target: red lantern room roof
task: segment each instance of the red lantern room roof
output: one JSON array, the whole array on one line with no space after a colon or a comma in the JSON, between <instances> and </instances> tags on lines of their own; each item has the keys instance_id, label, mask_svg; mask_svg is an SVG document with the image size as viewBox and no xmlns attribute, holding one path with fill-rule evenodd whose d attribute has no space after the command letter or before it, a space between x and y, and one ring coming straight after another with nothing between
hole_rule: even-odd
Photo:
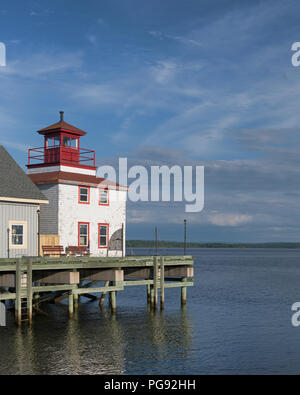
<instances>
[{"instance_id":1,"label":"red lantern room roof","mask_svg":"<svg viewBox=\"0 0 300 395\"><path fill-rule=\"evenodd\" d=\"M65 131L70 132L74 134L82 136L86 134L86 132L72 125L67 123L64 121L63 116L64 112L62 110L60 113L60 121L42 129L37 131L39 134L46 135L49 133L52 133L58 131Z\"/></svg>"}]
</instances>

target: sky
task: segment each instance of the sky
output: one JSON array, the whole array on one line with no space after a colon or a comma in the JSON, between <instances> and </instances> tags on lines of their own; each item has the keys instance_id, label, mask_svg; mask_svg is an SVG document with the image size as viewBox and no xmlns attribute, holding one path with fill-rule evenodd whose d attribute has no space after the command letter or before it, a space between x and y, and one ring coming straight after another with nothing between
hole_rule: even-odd
<instances>
[{"instance_id":1,"label":"sky","mask_svg":"<svg viewBox=\"0 0 300 395\"><path fill-rule=\"evenodd\" d=\"M7 66L0 68L0 141L24 169L29 148L42 146L42 138L35 131L59 120L59 110L65 110L65 120L87 132L81 143L83 147L96 150L98 165L113 163L120 157L127 157L130 165L203 165L205 169L205 208L199 213L185 213L184 203L169 202L128 202L127 239L153 239L155 225L159 230L159 238L165 240L183 240L183 220L187 219L188 241L251 242L282 241L299 241L300 237L300 110L300 68L292 65L292 44L300 40L299 1L292 1L152 0L38 0L0 0L0 41L6 45Z\"/></svg>"}]
</instances>

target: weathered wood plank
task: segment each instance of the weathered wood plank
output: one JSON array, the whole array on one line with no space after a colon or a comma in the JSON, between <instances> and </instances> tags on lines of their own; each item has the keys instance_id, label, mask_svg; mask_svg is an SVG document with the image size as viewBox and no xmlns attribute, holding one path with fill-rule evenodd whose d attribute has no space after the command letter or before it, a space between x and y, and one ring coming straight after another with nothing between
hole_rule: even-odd
<instances>
[{"instance_id":1,"label":"weathered wood plank","mask_svg":"<svg viewBox=\"0 0 300 395\"><path fill-rule=\"evenodd\" d=\"M124 290L124 287L122 285L118 285L118 286L101 287L89 288L79 288L72 291L74 292L72 293L82 295L80 294L94 293L98 293L114 291L120 291Z\"/></svg>"},{"instance_id":2,"label":"weathered wood plank","mask_svg":"<svg viewBox=\"0 0 300 395\"><path fill-rule=\"evenodd\" d=\"M194 275L194 268L190 266L182 266L178 267L166 267L165 270L165 274L166 276L185 277L193 277Z\"/></svg>"},{"instance_id":3,"label":"weathered wood plank","mask_svg":"<svg viewBox=\"0 0 300 395\"><path fill-rule=\"evenodd\" d=\"M3 287L9 287L14 288L15 286L15 273L13 272L10 273L0 274L0 286Z\"/></svg>"},{"instance_id":4,"label":"weathered wood plank","mask_svg":"<svg viewBox=\"0 0 300 395\"><path fill-rule=\"evenodd\" d=\"M79 276L79 272L67 271L58 271L54 273L51 271L34 271L33 276L33 281L35 282L55 284L79 284L80 280Z\"/></svg>"},{"instance_id":5,"label":"weathered wood plank","mask_svg":"<svg viewBox=\"0 0 300 395\"><path fill-rule=\"evenodd\" d=\"M35 293L36 292L49 292L64 291L73 290L75 286L76 285L47 285L45 286L36 286L32 287L32 291Z\"/></svg>"},{"instance_id":6,"label":"weathered wood plank","mask_svg":"<svg viewBox=\"0 0 300 395\"><path fill-rule=\"evenodd\" d=\"M106 269L100 270L94 269L90 269L88 270L80 270L80 281L86 280L91 281L123 281L124 279L124 272L123 270L115 269Z\"/></svg>"},{"instance_id":7,"label":"weathered wood plank","mask_svg":"<svg viewBox=\"0 0 300 395\"><path fill-rule=\"evenodd\" d=\"M15 300L16 298L16 293L13 293L8 292L0 294L0 300Z\"/></svg>"}]
</instances>

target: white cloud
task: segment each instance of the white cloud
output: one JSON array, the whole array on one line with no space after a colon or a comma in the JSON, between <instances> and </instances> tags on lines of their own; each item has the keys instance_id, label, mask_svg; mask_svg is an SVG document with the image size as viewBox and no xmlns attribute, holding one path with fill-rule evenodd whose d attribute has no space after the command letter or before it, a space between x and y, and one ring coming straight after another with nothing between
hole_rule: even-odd
<instances>
[{"instance_id":1,"label":"white cloud","mask_svg":"<svg viewBox=\"0 0 300 395\"><path fill-rule=\"evenodd\" d=\"M97 37L95 35L91 34L87 34L86 37L88 41L92 44L95 44L97 41Z\"/></svg>"},{"instance_id":2,"label":"white cloud","mask_svg":"<svg viewBox=\"0 0 300 395\"><path fill-rule=\"evenodd\" d=\"M241 214L219 213L221 214L212 214L207 216L208 220L208 223L210 223L217 226L237 226L248 223L252 220L252 216L243 214L242 214Z\"/></svg>"},{"instance_id":3,"label":"white cloud","mask_svg":"<svg viewBox=\"0 0 300 395\"><path fill-rule=\"evenodd\" d=\"M160 84L165 84L169 82L175 76L177 68L177 66L174 62L168 61L158 61L156 65L151 68L152 74L155 81Z\"/></svg>"}]
</instances>

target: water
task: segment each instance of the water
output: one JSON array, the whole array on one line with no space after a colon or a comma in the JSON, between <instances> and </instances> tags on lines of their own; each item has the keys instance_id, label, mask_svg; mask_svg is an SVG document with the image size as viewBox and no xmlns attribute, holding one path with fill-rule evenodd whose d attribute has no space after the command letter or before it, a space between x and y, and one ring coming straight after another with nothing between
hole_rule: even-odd
<instances>
[{"instance_id":1,"label":"water","mask_svg":"<svg viewBox=\"0 0 300 395\"><path fill-rule=\"evenodd\" d=\"M32 329L15 327L13 313L8 312L7 328L0 327L0 374L196 374L256 374L273 374L300 373L300 328L294 328L291 324L291 305L300 300L300 251L283 249L192 249L187 252L195 257L195 286L188 289L188 303L185 309L180 308L180 289L167 289L165 311L154 314L147 309L145 287L130 287L117 295L117 315L112 315L107 307L100 313L98 302L90 302L83 297L78 315L72 320L68 320L68 305L56 306L48 304L43 307L49 316L35 316ZM163 249L160 253L172 255L183 254L181 249ZM154 254L151 250L134 249L135 254Z\"/></svg>"}]
</instances>

